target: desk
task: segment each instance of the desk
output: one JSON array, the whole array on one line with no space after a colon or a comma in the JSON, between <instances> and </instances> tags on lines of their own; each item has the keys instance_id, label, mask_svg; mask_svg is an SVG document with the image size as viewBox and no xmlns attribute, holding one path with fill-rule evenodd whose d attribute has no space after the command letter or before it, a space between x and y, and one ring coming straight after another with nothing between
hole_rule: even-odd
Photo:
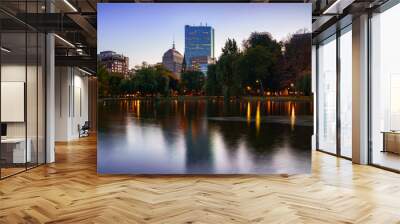
<instances>
[{"instance_id":1,"label":"desk","mask_svg":"<svg viewBox=\"0 0 400 224\"><path fill-rule=\"evenodd\" d=\"M380 133L384 134L383 135L383 148L382 152L390 152L398 154L400 154L400 131L385 131Z\"/></svg>"},{"instance_id":2,"label":"desk","mask_svg":"<svg viewBox=\"0 0 400 224\"><path fill-rule=\"evenodd\" d=\"M11 163L22 163L31 162L31 139L28 138L26 142L28 143L26 149L27 149L25 152L25 138L4 138L6 139L1 139L2 151L2 156L3 158L3 153L10 154L6 152L11 152L12 156L7 156L6 161L10 162Z\"/></svg>"}]
</instances>

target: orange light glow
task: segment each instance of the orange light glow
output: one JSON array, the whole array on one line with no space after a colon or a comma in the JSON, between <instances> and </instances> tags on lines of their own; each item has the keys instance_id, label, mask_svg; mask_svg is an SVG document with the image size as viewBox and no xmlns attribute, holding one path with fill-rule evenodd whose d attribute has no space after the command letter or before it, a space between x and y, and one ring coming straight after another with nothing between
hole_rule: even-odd
<instances>
[{"instance_id":1,"label":"orange light glow","mask_svg":"<svg viewBox=\"0 0 400 224\"><path fill-rule=\"evenodd\" d=\"M247 121L249 125L251 122L251 105L249 101L247 104Z\"/></svg>"},{"instance_id":2,"label":"orange light glow","mask_svg":"<svg viewBox=\"0 0 400 224\"><path fill-rule=\"evenodd\" d=\"M260 127L260 102L259 100L257 104L256 115L255 119L256 125L257 134L259 133Z\"/></svg>"},{"instance_id":3,"label":"orange light glow","mask_svg":"<svg viewBox=\"0 0 400 224\"><path fill-rule=\"evenodd\" d=\"M293 105L291 109L291 130L293 131L295 127L296 120L295 109L295 105Z\"/></svg>"}]
</instances>

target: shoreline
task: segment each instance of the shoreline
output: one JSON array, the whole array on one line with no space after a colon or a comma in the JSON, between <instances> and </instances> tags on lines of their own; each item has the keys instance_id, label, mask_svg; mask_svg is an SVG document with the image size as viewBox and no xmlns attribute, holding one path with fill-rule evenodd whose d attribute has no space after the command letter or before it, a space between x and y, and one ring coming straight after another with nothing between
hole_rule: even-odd
<instances>
[{"instance_id":1,"label":"shoreline","mask_svg":"<svg viewBox=\"0 0 400 224\"><path fill-rule=\"evenodd\" d=\"M222 96L170 96L166 97L162 96L156 96L152 97L116 97L98 98L98 101L104 101L125 100L194 100L213 99L222 100L225 98ZM310 96L256 96L242 96L240 97L231 97L231 99L250 100L248 101L260 100L264 100L285 101L308 101L312 102L314 97Z\"/></svg>"}]
</instances>

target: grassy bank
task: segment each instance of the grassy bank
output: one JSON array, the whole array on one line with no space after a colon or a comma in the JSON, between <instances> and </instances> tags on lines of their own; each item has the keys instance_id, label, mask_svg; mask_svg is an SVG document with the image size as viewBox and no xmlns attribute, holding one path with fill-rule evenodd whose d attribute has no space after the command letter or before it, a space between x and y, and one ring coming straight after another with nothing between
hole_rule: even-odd
<instances>
[{"instance_id":1,"label":"grassy bank","mask_svg":"<svg viewBox=\"0 0 400 224\"><path fill-rule=\"evenodd\" d=\"M154 97L119 97L101 98L98 100L106 100L104 101L111 100L200 100L215 99L222 100L225 98L222 96L170 96L166 97L160 96L156 96ZM265 96L261 97L257 96L244 96L240 97L233 97L230 99L236 99L251 100L249 101L256 100L264 100L285 101L312 101L312 96Z\"/></svg>"}]
</instances>

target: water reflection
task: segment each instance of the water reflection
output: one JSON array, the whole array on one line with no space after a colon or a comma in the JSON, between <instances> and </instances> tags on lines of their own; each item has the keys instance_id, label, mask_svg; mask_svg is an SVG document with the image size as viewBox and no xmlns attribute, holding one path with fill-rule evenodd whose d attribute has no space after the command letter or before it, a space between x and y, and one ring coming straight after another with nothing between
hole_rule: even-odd
<instances>
[{"instance_id":1,"label":"water reflection","mask_svg":"<svg viewBox=\"0 0 400 224\"><path fill-rule=\"evenodd\" d=\"M251 105L249 101L247 104L247 121L249 125L251 122Z\"/></svg>"},{"instance_id":2,"label":"water reflection","mask_svg":"<svg viewBox=\"0 0 400 224\"><path fill-rule=\"evenodd\" d=\"M258 135L260 127L260 101L258 101L257 104L256 114L255 119L257 134Z\"/></svg>"},{"instance_id":3,"label":"water reflection","mask_svg":"<svg viewBox=\"0 0 400 224\"><path fill-rule=\"evenodd\" d=\"M107 101L99 104L98 172L103 173L174 173L178 174L195 173L298 173L308 172L310 168L311 150L312 119L309 102L267 101L256 101L234 100L227 102L220 100L211 100L173 100L169 101L135 100Z\"/></svg>"},{"instance_id":4,"label":"water reflection","mask_svg":"<svg viewBox=\"0 0 400 224\"><path fill-rule=\"evenodd\" d=\"M294 129L296 120L295 109L295 104L292 104L291 107L291 111L290 109L291 113L291 126L293 132Z\"/></svg>"}]
</instances>

